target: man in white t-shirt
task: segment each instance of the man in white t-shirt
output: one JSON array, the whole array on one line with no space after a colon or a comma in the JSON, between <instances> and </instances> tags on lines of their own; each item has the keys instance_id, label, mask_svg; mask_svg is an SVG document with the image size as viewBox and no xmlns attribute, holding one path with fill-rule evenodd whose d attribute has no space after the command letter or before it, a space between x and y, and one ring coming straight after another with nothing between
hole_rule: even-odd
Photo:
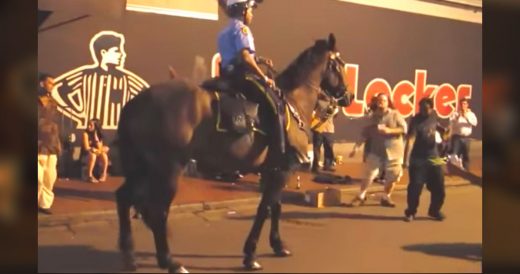
<instances>
[{"instance_id":1,"label":"man in white t-shirt","mask_svg":"<svg viewBox=\"0 0 520 274\"><path fill-rule=\"evenodd\" d=\"M475 114L470 110L469 105L469 98L462 98L459 103L459 111L451 115L450 120L450 132L452 133L451 144L451 157L462 160L462 167L467 170L469 166L469 160L470 138L469 138L472 133L472 128L476 126L478 122Z\"/></svg>"}]
</instances>

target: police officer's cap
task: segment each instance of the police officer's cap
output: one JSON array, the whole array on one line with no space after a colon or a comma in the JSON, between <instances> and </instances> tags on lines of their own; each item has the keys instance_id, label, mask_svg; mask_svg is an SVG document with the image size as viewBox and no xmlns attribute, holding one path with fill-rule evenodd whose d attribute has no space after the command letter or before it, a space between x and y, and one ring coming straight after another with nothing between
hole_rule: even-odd
<instances>
[{"instance_id":1,"label":"police officer's cap","mask_svg":"<svg viewBox=\"0 0 520 274\"><path fill-rule=\"evenodd\" d=\"M227 8L230 8L234 6L242 6L245 8L250 8L248 7L256 8L257 6L257 2L260 3L264 1L262 0L227 0L226 4Z\"/></svg>"}]
</instances>

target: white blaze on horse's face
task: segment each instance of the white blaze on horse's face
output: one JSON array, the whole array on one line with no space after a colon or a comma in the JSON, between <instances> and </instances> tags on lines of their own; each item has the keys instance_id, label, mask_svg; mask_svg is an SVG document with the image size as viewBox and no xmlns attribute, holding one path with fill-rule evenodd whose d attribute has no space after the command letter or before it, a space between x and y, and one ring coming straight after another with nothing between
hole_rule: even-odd
<instances>
[{"instance_id":1,"label":"white blaze on horse's face","mask_svg":"<svg viewBox=\"0 0 520 274\"><path fill-rule=\"evenodd\" d=\"M341 66L344 73L345 71L345 62L341 59L340 54L339 52L333 52L331 55L331 59L334 60L336 60Z\"/></svg>"}]
</instances>

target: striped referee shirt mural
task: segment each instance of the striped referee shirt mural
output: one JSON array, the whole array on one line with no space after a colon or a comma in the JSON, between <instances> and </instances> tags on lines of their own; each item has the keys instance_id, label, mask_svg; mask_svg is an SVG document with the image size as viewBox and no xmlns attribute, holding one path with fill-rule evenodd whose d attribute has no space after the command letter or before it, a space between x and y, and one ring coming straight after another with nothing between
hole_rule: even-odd
<instances>
[{"instance_id":1,"label":"striped referee shirt mural","mask_svg":"<svg viewBox=\"0 0 520 274\"><path fill-rule=\"evenodd\" d=\"M124 66L126 55L124 48L125 39L122 34L112 31L102 31L93 36L90 42L90 51L94 63L76 68L61 75L55 79L55 87L52 92L52 96L58 103L58 110L65 116L76 122L76 129L85 129L88 121L94 118L101 120L103 129L110 130L117 129L120 113L123 106L143 89L149 87L148 83L130 71L126 70Z\"/></svg>"}]
</instances>

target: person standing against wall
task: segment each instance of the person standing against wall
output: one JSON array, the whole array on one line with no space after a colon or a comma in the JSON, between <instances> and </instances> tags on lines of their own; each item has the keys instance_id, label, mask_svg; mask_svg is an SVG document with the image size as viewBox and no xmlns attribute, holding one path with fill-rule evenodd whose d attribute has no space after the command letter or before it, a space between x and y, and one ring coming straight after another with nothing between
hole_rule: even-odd
<instances>
[{"instance_id":1,"label":"person standing against wall","mask_svg":"<svg viewBox=\"0 0 520 274\"><path fill-rule=\"evenodd\" d=\"M53 214L50 210L53 203L54 197L53 188L57 178L57 161L58 157L61 153L62 148L59 136L59 131L57 123L54 122L56 111L56 104L52 100L48 101L40 101L38 105L38 159L37 163L38 173L38 211L45 214Z\"/></svg>"},{"instance_id":2,"label":"person standing against wall","mask_svg":"<svg viewBox=\"0 0 520 274\"><path fill-rule=\"evenodd\" d=\"M477 116L473 113L469 107L469 98L462 98L459 102L459 110L453 114L450 118L450 130L452 134L451 141L451 145L452 153L450 158L455 159L462 159L462 167L466 170L468 170L469 166L470 135L472 134L472 128L477 126Z\"/></svg>"},{"instance_id":3,"label":"person standing against wall","mask_svg":"<svg viewBox=\"0 0 520 274\"><path fill-rule=\"evenodd\" d=\"M319 163L321 151L321 147L323 144L324 152L324 156L323 171L335 171L334 165L335 159L333 148L334 141L333 140L333 136L335 129L333 120L339 112L339 108L334 100L335 99L329 100L324 96L320 96L317 105L317 107L313 114L313 118L311 126L311 130L313 134L313 158L312 171L316 173L319 172Z\"/></svg>"}]
</instances>

